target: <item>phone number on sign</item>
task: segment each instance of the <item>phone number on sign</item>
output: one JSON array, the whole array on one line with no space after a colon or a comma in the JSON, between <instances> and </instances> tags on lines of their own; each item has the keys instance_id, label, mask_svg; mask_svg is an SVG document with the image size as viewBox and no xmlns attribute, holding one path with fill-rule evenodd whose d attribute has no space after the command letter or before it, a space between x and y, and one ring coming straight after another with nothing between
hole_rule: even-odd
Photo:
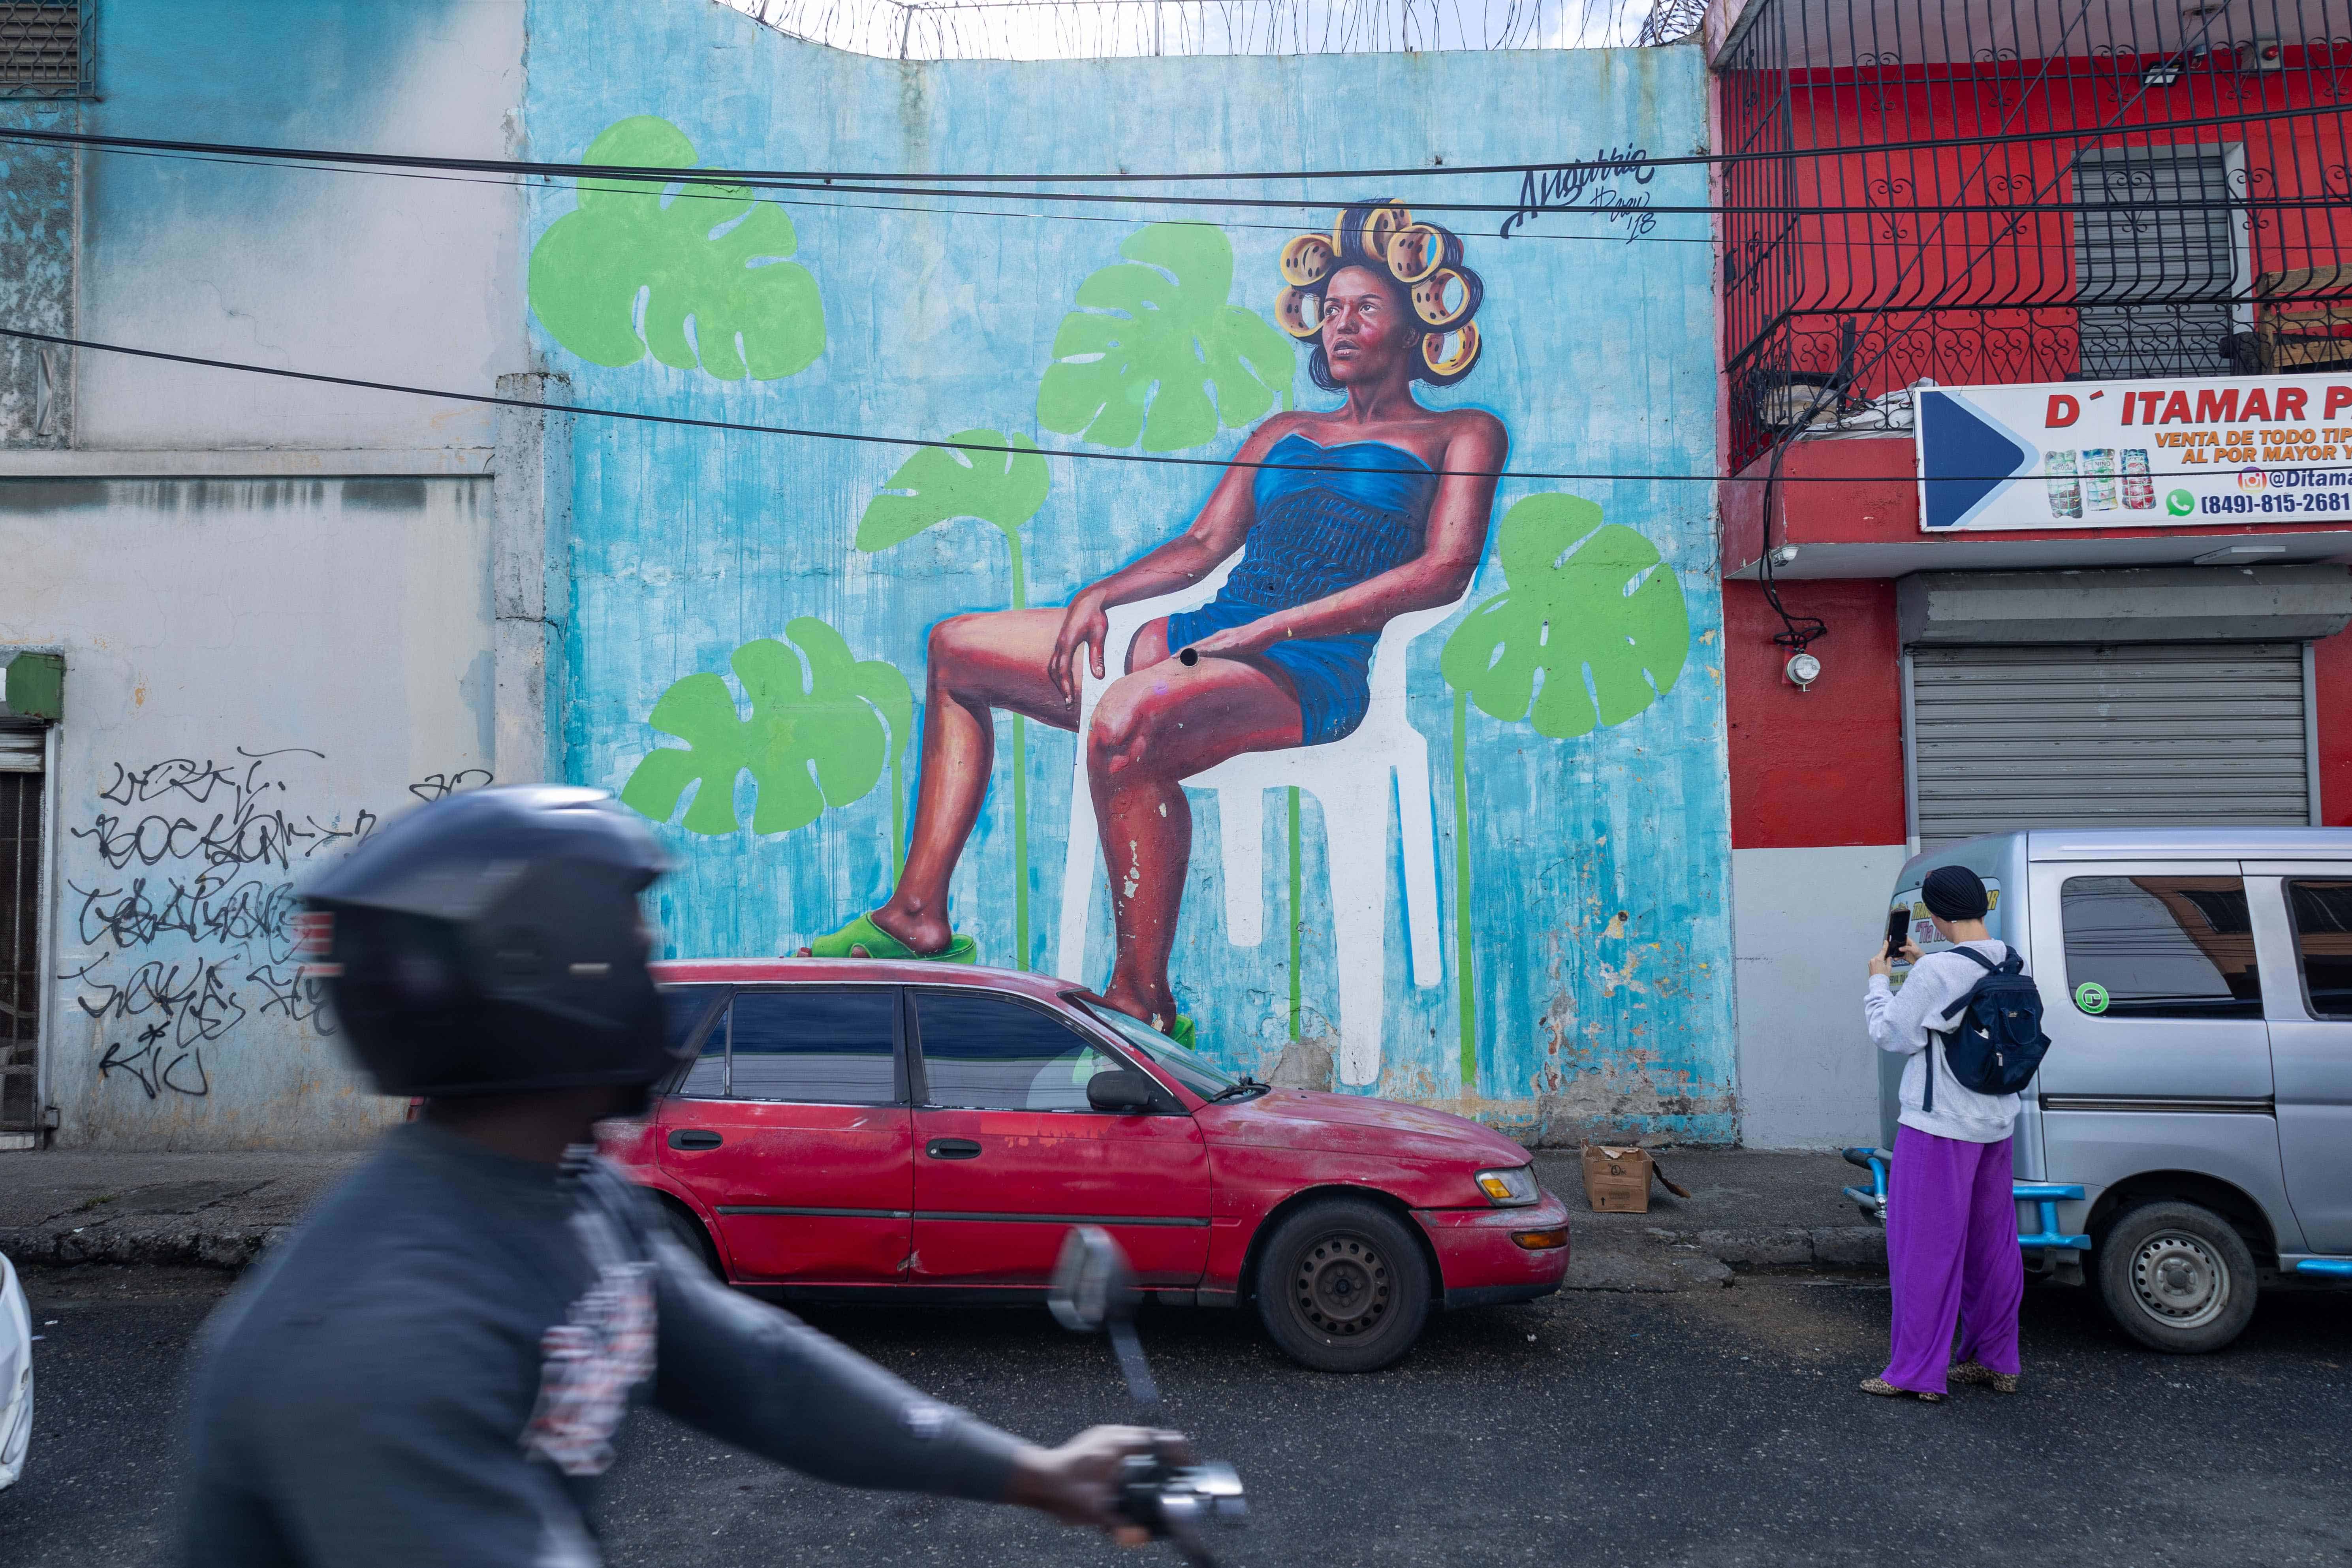
<instances>
[{"instance_id":1,"label":"phone number on sign","mask_svg":"<svg viewBox=\"0 0 2352 1568\"><path fill-rule=\"evenodd\" d=\"M2199 499L2199 510L2210 514L2227 513L2306 514L2352 511L2352 494L2331 491L2295 494L2208 495Z\"/></svg>"}]
</instances>

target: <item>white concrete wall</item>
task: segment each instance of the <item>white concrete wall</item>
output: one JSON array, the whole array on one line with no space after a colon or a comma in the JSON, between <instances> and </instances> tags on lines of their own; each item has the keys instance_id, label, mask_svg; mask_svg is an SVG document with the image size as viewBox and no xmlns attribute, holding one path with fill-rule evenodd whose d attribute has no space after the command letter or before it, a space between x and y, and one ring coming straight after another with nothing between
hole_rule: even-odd
<instances>
[{"instance_id":1,"label":"white concrete wall","mask_svg":"<svg viewBox=\"0 0 2352 1568\"><path fill-rule=\"evenodd\" d=\"M60 1109L59 1143L145 1148L334 1147L353 1143L400 1110L361 1088L327 1035L315 984L297 980L289 923L293 889L379 819L446 789L488 782L493 738L488 479L0 481L0 646L63 647L67 659L66 719L58 728L50 988L44 1024L47 1099Z\"/></svg>"},{"instance_id":2,"label":"white concrete wall","mask_svg":"<svg viewBox=\"0 0 2352 1568\"><path fill-rule=\"evenodd\" d=\"M1833 1147L1876 1142L1879 1132L1877 1055L1863 1026L1861 1003L1869 951L1884 932L1885 912L1906 854L1904 845L1734 850L1733 866L1741 1138L1746 1146L1763 1148Z\"/></svg>"}]
</instances>

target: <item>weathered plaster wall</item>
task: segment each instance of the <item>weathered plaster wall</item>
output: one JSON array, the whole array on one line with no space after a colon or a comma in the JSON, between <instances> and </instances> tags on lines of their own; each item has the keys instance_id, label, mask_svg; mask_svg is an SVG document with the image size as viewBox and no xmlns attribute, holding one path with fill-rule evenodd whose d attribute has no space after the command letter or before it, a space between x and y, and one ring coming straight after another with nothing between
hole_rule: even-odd
<instances>
[{"instance_id":1,"label":"weathered plaster wall","mask_svg":"<svg viewBox=\"0 0 2352 1568\"><path fill-rule=\"evenodd\" d=\"M1435 816L1442 941L1429 985L1411 974L1396 802L1334 822L1307 796L1294 859L1282 791L1264 796L1261 934L1240 942L1226 917L1223 841L1214 796L1192 795L1197 825L1171 973L1206 1050L1232 1066L1310 1082L1328 1077L1343 978L1370 976L1381 1036L1373 1079L1339 1087L1422 1100L1559 1139L1600 1127L1727 1142L1735 1107L1718 610L1707 485L1590 478L1504 482L1495 515L1540 491L1581 494L1662 550L1689 607L1688 660L1668 693L1622 723L1563 740L1471 710L1454 764L1453 694L1438 667L1452 620L1412 644L1407 717L1432 773L1403 806ZM1703 142L1702 77L1696 50L905 66L800 45L708 4L567 0L533 5L528 121L533 157L574 160L616 121L656 115L678 128L708 165L903 171L1228 170L1538 163L1621 148L1686 153ZM907 453L847 443L581 421L574 429L575 607L564 737L572 777L618 790L664 739L646 720L674 682L728 671L733 651L814 616L922 694L927 634L949 615L1009 605L1017 591L1004 534L968 518L868 553L854 544L862 513ZM1078 288L1162 210L782 193L796 248L823 300L824 352L806 369L772 380L720 380L698 368L588 362L538 320L535 351L586 403L733 420L939 437L975 427L1084 446L1040 426L1037 389ZM1714 418L1706 244L1625 242L1625 227L1591 211L1538 216L1504 242L1500 214L1448 213L1486 280L1486 357L1469 380L1426 401L1488 408L1509 426L1514 468L1591 475L1706 474ZM684 863L661 897L671 951L692 955L779 953L876 905L891 889L895 800L912 792L916 754L794 831L664 832ZM1099 885L1083 957L1056 949L1076 741L1032 721L1017 792L1013 726L1000 720L995 779L952 886L953 917L987 961L1103 982L1111 935ZM1245 431L1212 426L1181 468L1055 459L1044 507L1017 533L1031 605L1053 605L1185 526ZM1270 314L1283 242L1334 217L1328 206L1182 213L1220 226L1234 255L1232 304ZM1380 939L1341 951L1328 892L1333 858L1368 856L1383 865ZM1517 203L1517 174L1399 186L1444 202ZM1677 168L1619 184L1658 204L1703 202L1704 180ZM1267 182L1210 189L1329 202L1392 194ZM535 196L530 242L576 208L573 191ZM1296 405L1328 407L1297 357L1286 393ZM1491 543L1476 599L1505 587ZM1468 911L1475 978L1462 973L1459 911ZM749 773L733 784L747 821L755 793ZM1471 888L1456 879L1458 836L1466 836ZM1685 218L1648 232L1705 238Z\"/></svg>"},{"instance_id":2,"label":"weathered plaster wall","mask_svg":"<svg viewBox=\"0 0 2352 1568\"><path fill-rule=\"evenodd\" d=\"M0 142L0 321L28 331L68 336L72 326L75 283L76 155L68 147ZM58 448L68 446L72 427L72 384L68 351L13 339L0 340L0 447ZM79 125L79 104L39 100L0 100L0 128L72 132Z\"/></svg>"},{"instance_id":3,"label":"weathered plaster wall","mask_svg":"<svg viewBox=\"0 0 2352 1568\"><path fill-rule=\"evenodd\" d=\"M431 386L488 391L499 374L523 369L516 239L520 195L509 184L100 153L85 153L82 327L87 337L205 356ZM110 0L98 9L101 100L83 107L83 128L106 134L497 158L510 155L521 78L523 10L520 1L244 0L193 6L168 0ZM479 408L84 353L79 369L81 447L98 448L420 448L490 445L491 415Z\"/></svg>"},{"instance_id":4,"label":"weathered plaster wall","mask_svg":"<svg viewBox=\"0 0 2352 1568\"><path fill-rule=\"evenodd\" d=\"M49 790L57 805L45 1042L47 1099L59 1110L58 1141L139 1148L329 1147L352 1143L399 1109L361 1090L290 962L290 889L379 818L499 767L500 734L537 710L523 690L501 710L494 618L513 628L517 671L541 631L542 601L523 592L551 509L533 471L499 475L488 455L500 443L544 450L528 421L501 423L487 409L81 352L70 356L72 449L0 452L0 648L61 647L67 658L65 717ZM0 149L0 320L61 321L69 305L81 336L181 353L487 392L528 359L520 331L520 195L511 185L89 151L74 156ZM520 92L524 7L515 0L114 0L96 8L100 100L68 110L17 108L10 123L32 121L127 135L499 157L511 151ZM17 358L0 360L0 419L16 440L26 374ZM544 740L536 732L505 737L522 777L540 776ZM493 605L492 517L516 582Z\"/></svg>"},{"instance_id":5,"label":"weathered plaster wall","mask_svg":"<svg viewBox=\"0 0 2352 1568\"><path fill-rule=\"evenodd\" d=\"M59 731L54 984L47 1016L50 1100L61 1109L60 1143L146 1148L330 1147L351 1142L399 1109L360 1089L325 1034L315 984L297 980L288 921L292 886L383 816L446 789L485 782L490 749L488 484L481 480L0 481L0 644L64 647L68 716Z\"/></svg>"}]
</instances>

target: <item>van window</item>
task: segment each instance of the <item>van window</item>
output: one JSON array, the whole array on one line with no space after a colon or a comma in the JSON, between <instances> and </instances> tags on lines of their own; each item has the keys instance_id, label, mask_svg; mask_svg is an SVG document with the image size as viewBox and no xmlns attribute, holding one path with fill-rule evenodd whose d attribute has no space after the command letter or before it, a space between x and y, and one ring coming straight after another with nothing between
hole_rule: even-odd
<instances>
[{"instance_id":1,"label":"van window","mask_svg":"<svg viewBox=\"0 0 2352 1568\"><path fill-rule=\"evenodd\" d=\"M2259 1019L2263 1011L2244 882L2239 877L2069 877L2062 887L2062 918L2070 1000L2080 1012L2108 1016Z\"/></svg>"},{"instance_id":2,"label":"van window","mask_svg":"<svg viewBox=\"0 0 2352 1568\"><path fill-rule=\"evenodd\" d=\"M2289 906L2296 938L2297 955L2306 998L2314 1016L2352 1019L2352 880L2298 880L2288 882Z\"/></svg>"}]
</instances>

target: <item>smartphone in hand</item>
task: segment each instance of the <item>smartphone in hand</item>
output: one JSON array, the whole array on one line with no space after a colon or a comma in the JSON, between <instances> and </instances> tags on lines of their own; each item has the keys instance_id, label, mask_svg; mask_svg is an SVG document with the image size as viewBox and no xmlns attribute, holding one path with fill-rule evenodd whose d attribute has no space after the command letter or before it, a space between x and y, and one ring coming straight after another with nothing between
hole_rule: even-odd
<instances>
[{"instance_id":1,"label":"smartphone in hand","mask_svg":"<svg viewBox=\"0 0 2352 1568\"><path fill-rule=\"evenodd\" d=\"M1911 912L1907 907L1899 907L1889 910L1885 941L1885 954L1890 962L1902 960L1904 947L1907 944L1911 921Z\"/></svg>"}]
</instances>

